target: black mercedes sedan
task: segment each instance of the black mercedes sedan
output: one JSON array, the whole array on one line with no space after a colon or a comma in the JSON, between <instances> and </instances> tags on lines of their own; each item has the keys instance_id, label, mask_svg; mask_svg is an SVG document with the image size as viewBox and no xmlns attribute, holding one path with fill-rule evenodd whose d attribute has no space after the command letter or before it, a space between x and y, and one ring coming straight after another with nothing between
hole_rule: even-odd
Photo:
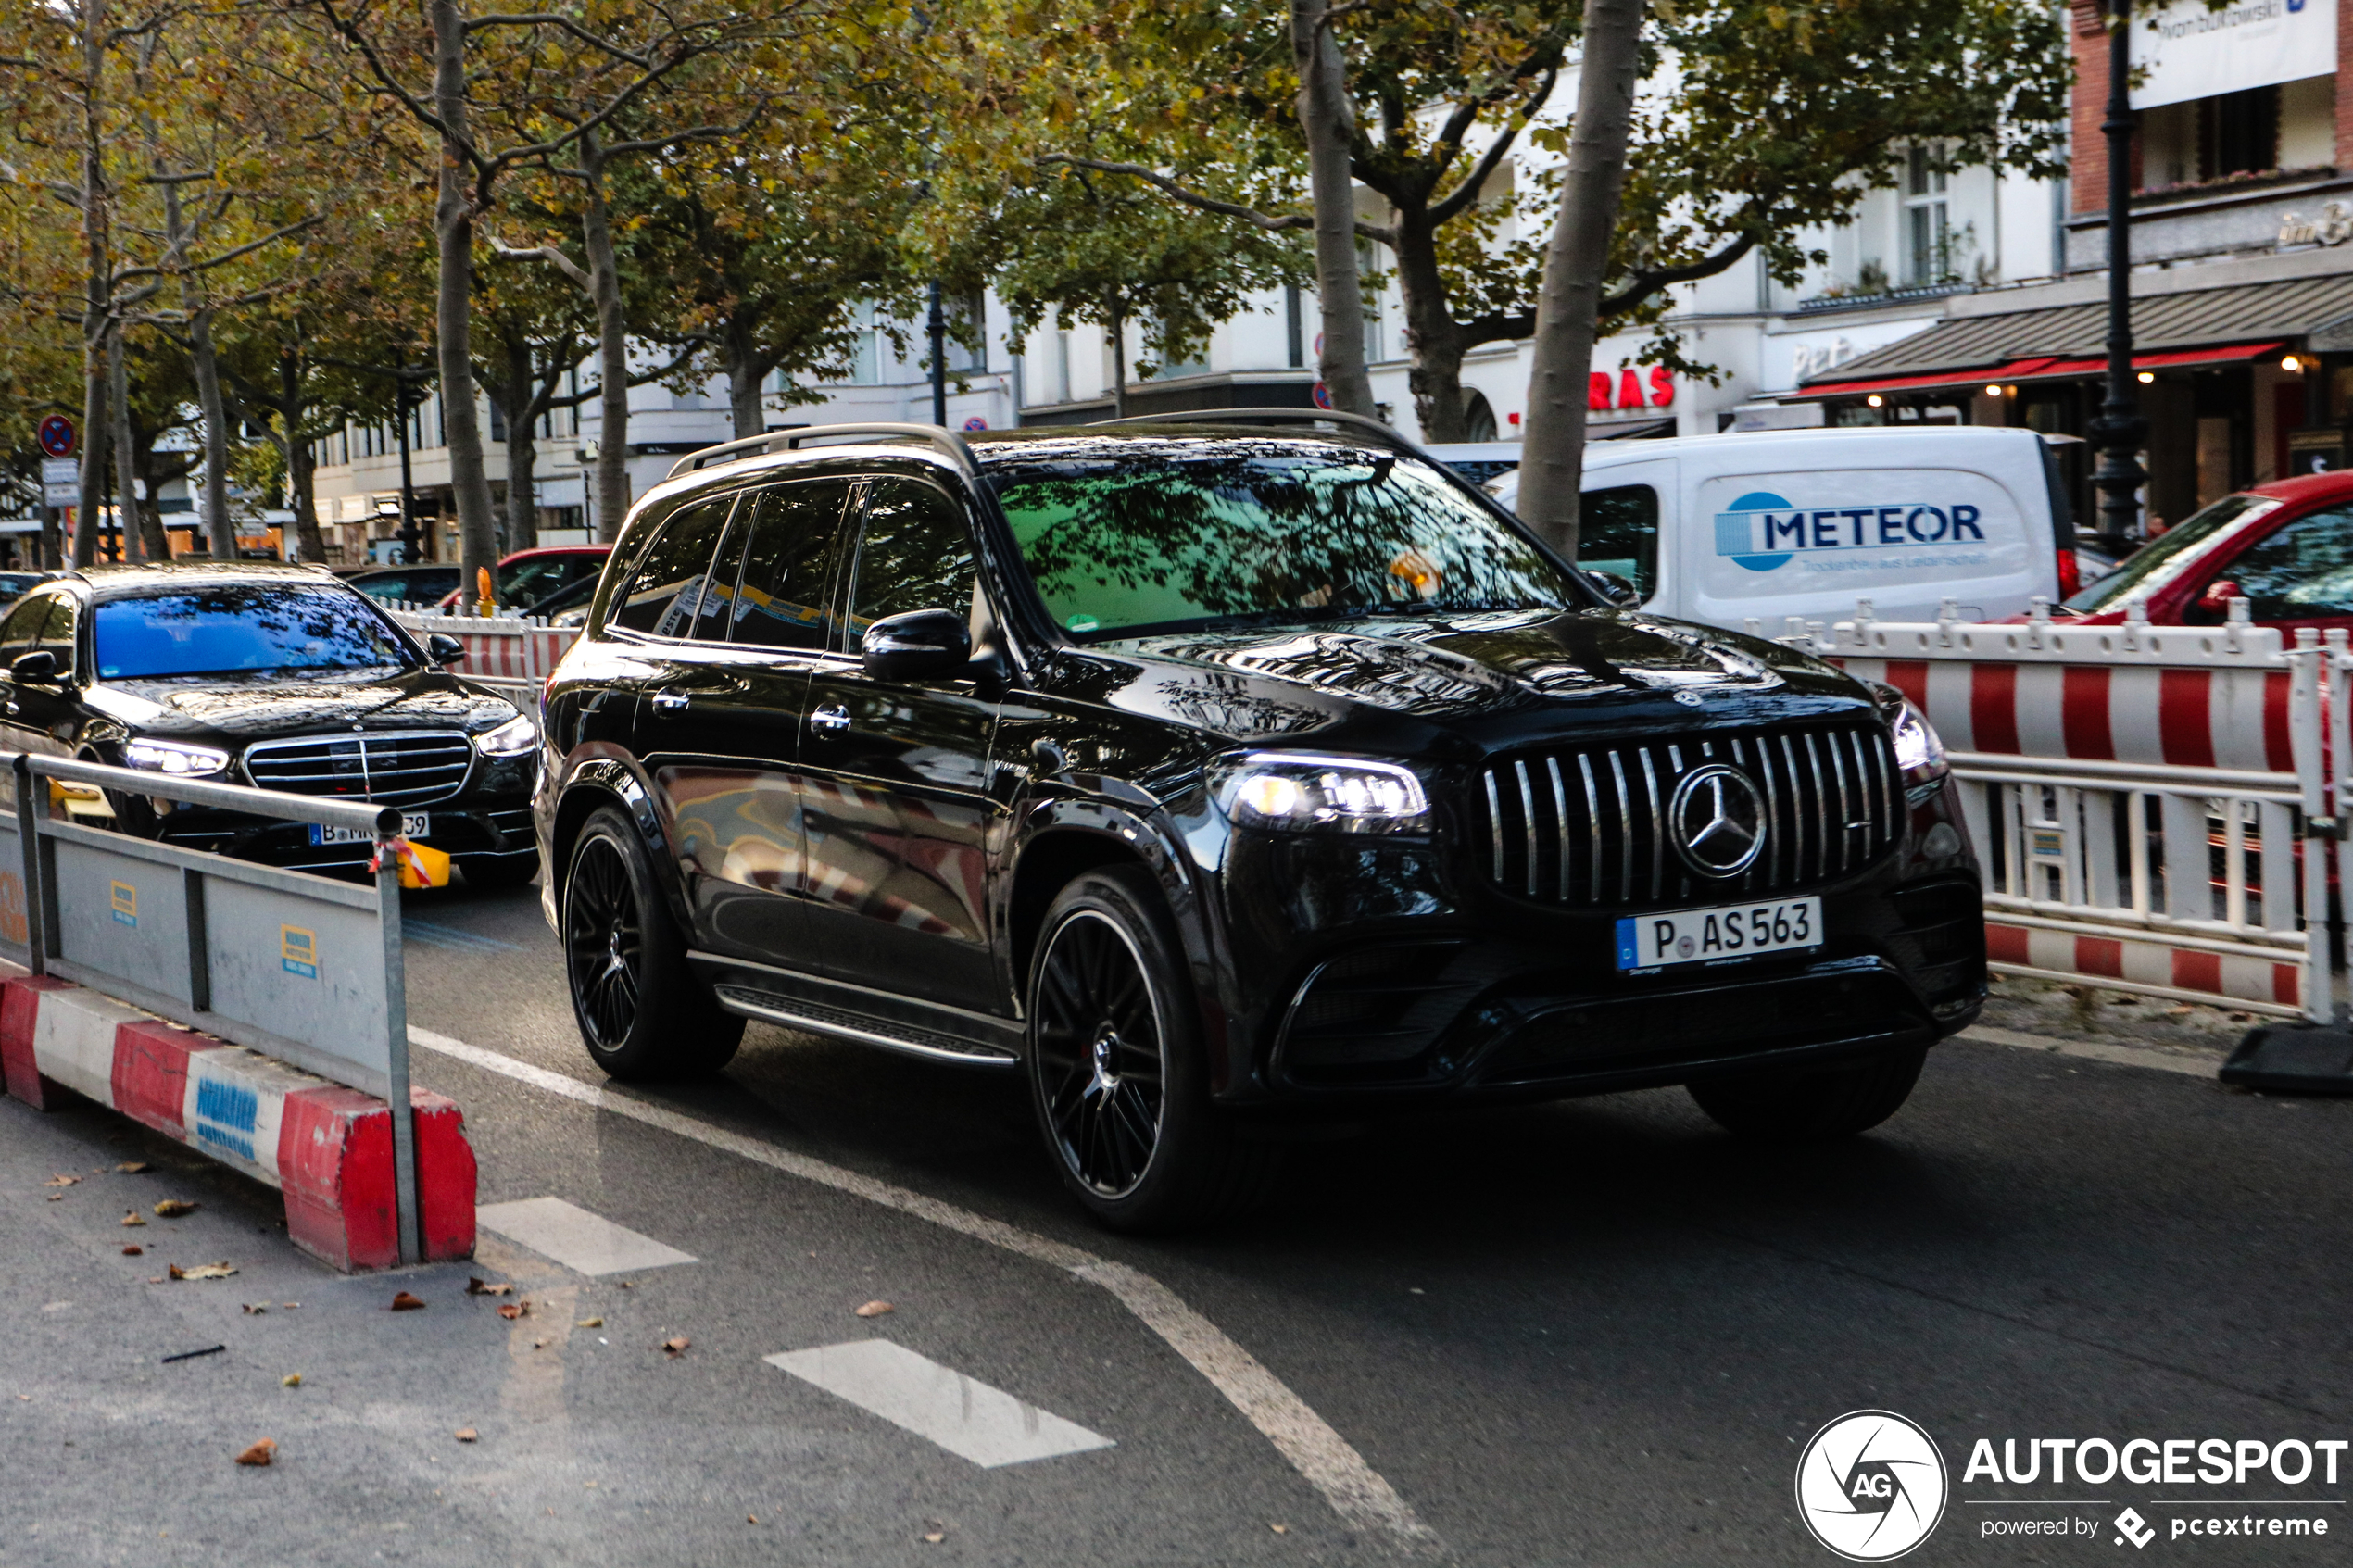
<instances>
[{"instance_id":1,"label":"black mercedes sedan","mask_svg":"<svg viewBox=\"0 0 2353 1568\"><path fill-rule=\"evenodd\" d=\"M1977 1014L1986 974L1978 872L1935 734L1906 700L1788 646L1643 614L1560 558L1482 494L1381 426L1340 416L1256 411L963 437L925 426L816 427L689 457L630 514L585 624L543 700L548 758L534 805L577 1022L593 1061L621 1077L711 1070L730 1060L747 1018L1026 1079L1045 1146L1069 1190L1106 1225L1140 1230L1196 1222L1265 1184L1284 1121L1377 1123L1385 1109L1685 1085L1705 1112L1740 1135L1806 1139L1860 1133L1903 1104L1931 1046Z\"/></svg>"},{"instance_id":2,"label":"black mercedes sedan","mask_svg":"<svg viewBox=\"0 0 2353 1568\"><path fill-rule=\"evenodd\" d=\"M8 748L70 756L183 778L203 778L402 808L409 837L446 852L473 884L527 882L539 865L527 809L538 749L536 724L503 697L443 668L464 656L456 639L436 635L424 649L367 597L321 570L265 563L93 567L61 574L31 590L0 619L0 731ZM363 865L373 846L339 831L182 805L150 797L58 789L57 808L145 836L282 866L326 871Z\"/></svg>"}]
</instances>

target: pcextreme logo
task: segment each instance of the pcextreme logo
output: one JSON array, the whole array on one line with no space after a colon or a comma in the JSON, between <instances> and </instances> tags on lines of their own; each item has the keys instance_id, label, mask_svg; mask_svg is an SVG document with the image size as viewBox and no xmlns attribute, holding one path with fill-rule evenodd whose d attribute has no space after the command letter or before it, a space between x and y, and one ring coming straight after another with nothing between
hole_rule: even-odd
<instances>
[{"instance_id":1,"label":"pcextreme logo","mask_svg":"<svg viewBox=\"0 0 2353 1568\"><path fill-rule=\"evenodd\" d=\"M1865 1410L1840 1416L1818 1430L1801 1453L1796 1477L1796 1499L1800 1516L1815 1537L1831 1552L1853 1562L1880 1562L1901 1557L1921 1543L1935 1528L1945 1510L1950 1486L1944 1458L1925 1430L1906 1418L1886 1411Z\"/></svg>"}]
</instances>

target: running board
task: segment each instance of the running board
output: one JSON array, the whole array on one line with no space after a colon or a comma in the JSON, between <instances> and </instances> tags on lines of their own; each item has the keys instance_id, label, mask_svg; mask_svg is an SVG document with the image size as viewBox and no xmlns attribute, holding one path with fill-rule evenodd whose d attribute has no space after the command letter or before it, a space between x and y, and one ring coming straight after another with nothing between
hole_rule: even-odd
<instances>
[{"instance_id":1,"label":"running board","mask_svg":"<svg viewBox=\"0 0 2353 1568\"><path fill-rule=\"evenodd\" d=\"M888 1049L933 1060L1001 1069L1017 1065L1018 1058L1012 1052L966 1041L948 1035L724 982L713 988L716 999L724 1010L742 1016Z\"/></svg>"}]
</instances>

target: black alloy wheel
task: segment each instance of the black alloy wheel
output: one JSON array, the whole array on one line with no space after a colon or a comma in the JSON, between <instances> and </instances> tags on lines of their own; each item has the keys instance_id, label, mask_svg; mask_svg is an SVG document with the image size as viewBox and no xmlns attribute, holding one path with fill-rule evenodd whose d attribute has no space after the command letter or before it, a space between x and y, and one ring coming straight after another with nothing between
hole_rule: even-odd
<instances>
[{"instance_id":1,"label":"black alloy wheel","mask_svg":"<svg viewBox=\"0 0 2353 1568\"><path fill-rule=\"evenodd\" d=\"M1037 1061L1050 1132L1069 1173L1101 1197L1117 1199L1136 1190L1160 1144L1166 1087L1163 1008L1139 955L1121 927L1101 910L1078 909L1058 927L1042 960L1038 990Z\"/></svg>"},{"instance_id":2,"label":"black alloy wheel","mask_svg":"<svg viewBox=\"0 0 2353 1568\"><path fill-rule=\"evenodd\" d=\"M744 1029L744 1020L723 1011L686 962L686 945L653 880L648 858L634 825L619 809L606 806L588 818L574 847L563 892L562 925L567 977L575 1017L589 1056L607 1073L623 1079L648 1079L715 1072L733 1058Z\"/></svg>"},{"instance_id":3,"label":"black alloy wheel","mask_svg":"<svg viewBox=\"0 0 2353 1568\"><path fill-rule=\"evenodd\" d=\"M1159 888L1142 867L1118 866L1089 872L1064 887L1048 910L1031 968L1027 1070L1042 1136L1068 1189L1106 1227L1127 1232L1168 1231L1204 1222L1257 1197L1274 1174L1278 1151L1271 1145L1239 1140L1209 1101L1205 1063L1183 953Z\"/></svg>"}]
</instances>

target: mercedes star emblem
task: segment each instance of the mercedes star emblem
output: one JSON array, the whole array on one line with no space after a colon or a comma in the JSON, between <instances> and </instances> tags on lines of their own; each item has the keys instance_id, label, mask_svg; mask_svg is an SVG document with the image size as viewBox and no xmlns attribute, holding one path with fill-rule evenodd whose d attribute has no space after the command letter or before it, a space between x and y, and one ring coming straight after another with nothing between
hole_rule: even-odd
<instances>
[{"instance_id":1,"label":"mercedes star emblem","mask_svg":"<svg viewBox=\"0 0 2353 1568\"><path fill-rule=\"evenodd\" d=\"M1767 827L1765 806L1756 787L1744 773L1724 764L1707 764L1687 774L1674 792L1668 812L1670 835L1684 863L1703 875L1720 878L1736 875L1749 868L1764 847Z\"/></svg>"}]
</instances>

